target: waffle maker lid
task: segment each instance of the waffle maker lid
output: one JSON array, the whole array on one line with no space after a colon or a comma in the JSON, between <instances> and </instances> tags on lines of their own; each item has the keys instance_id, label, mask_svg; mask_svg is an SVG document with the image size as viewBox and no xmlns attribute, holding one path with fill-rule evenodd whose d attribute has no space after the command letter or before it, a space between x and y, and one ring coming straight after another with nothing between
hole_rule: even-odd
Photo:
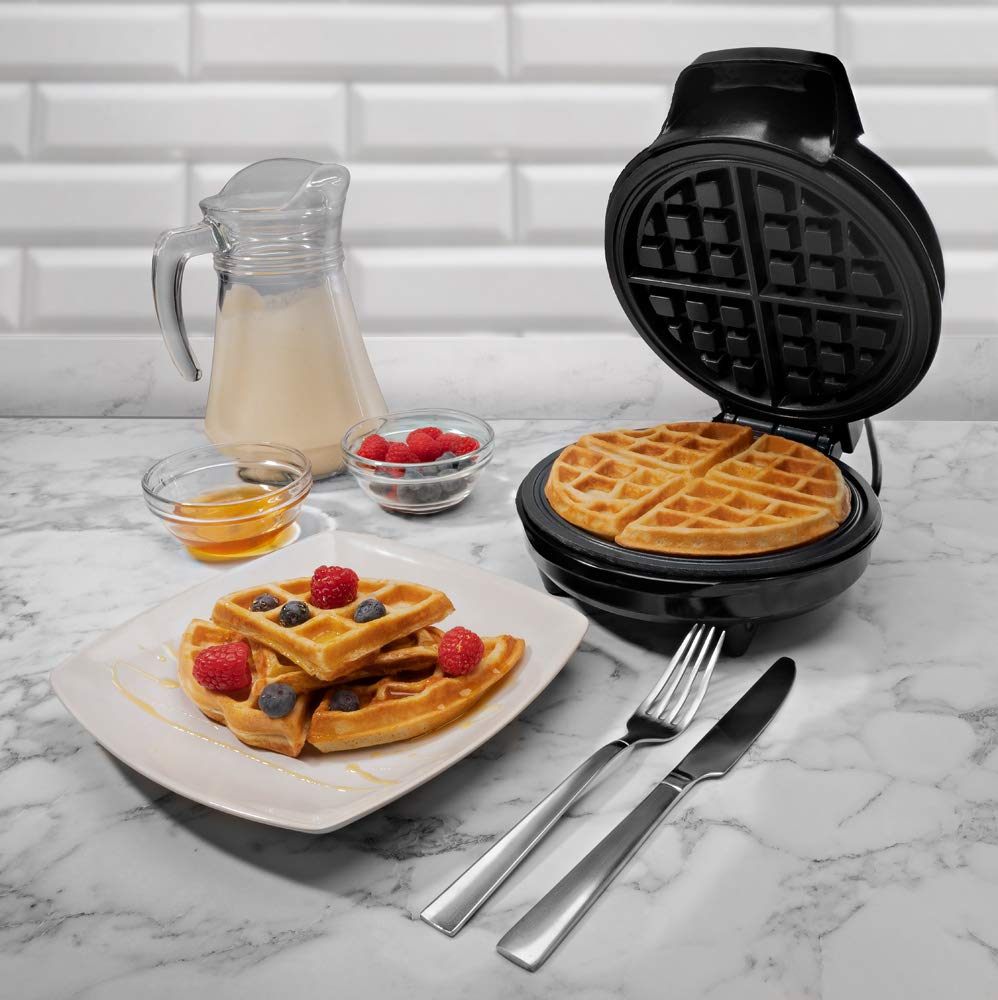
<instances>
[{"instance_id":1,"label":"waffle maker lid","mask_svg":"<svg viewBox=\"0 0 998 1000\"><path fill-rule=\"evenodd\" d=\"M854 448L861 419L883 411L910 393L928 370L938 344L944 271L937 235L919 199L892 167L856 141L863 130L844 66L832 55L785 49L751 48L706 53L681 72L661 135L625 167L611 192L606 217L606 256L611 281L625 313L651 348L683 377L720 401L723 418L802 440L828 451Z\"/></svg>"}]
</instances>

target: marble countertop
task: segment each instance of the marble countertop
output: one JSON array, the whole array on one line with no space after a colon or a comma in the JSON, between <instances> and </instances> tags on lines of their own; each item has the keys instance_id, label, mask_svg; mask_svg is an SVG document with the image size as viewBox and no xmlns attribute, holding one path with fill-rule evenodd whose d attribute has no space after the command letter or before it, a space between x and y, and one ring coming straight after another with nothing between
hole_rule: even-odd
<instances>
[{"instance_id":1,"label":"marble countertop","mask_svg":"<svg viewBox=\"0 0 998 1000\"><path fill-rule=\"evenodd\" d=\"M395 803L337 833L315 837L254 825L177 797L113 760L63 709L50 690L48 673L65 655L108 628L219 569L191 561L147 513L138 489L139 475L154 459L202 440L196 421L143 419L0 419L0 975L22 998L211 997L275 996L633 998L666 995L692 1000L995 998L998 994L998 673L993 654L998 598L998 423L884 422L878 425L885 466L884 528L864 578L833 605L797 620L763 629L743 659L723 659L700 718L677 744L637 751L622 772L586 797L524 868L455 940L420 923L418 911L591 749L612 735L661 668L672 638L649 650L594 624L566 670L520 718L461 764ZM618 820L770 663L781 653L796 657L800 674L788 702L758 744L727 778L692 791L551 961L533 976L499 958L493 945L516 918ZM319 485L310 502L337 525L436 549L538 587L511 499L531 463L589 427L580 421L498 421L496 459L472 500L454 512L424 520L396 518L377 509L346 479Z\"/></svg>"}]
</instances>

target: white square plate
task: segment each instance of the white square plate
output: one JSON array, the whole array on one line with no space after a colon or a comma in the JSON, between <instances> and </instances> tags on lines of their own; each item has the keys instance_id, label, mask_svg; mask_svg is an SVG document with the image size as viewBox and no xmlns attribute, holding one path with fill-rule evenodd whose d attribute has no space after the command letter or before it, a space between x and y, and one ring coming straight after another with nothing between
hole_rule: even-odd
<instances>
[{"instance_id":1,"label":"white square plate","mask_svg":"<svg viewBox=\"0 0 998 1000\"><path fill-rule=\"evenodd\" d=\"M64 705L101 745L135 770L179 794L234 815L283 828L319 833L342 827L405 794L459 761L515 718L546 688L577 648L588 626L584 616L546 594L437 554L360 534L332 531L319 534L193 587L111 631L55 668L51 683ZM446 591L456 609L442 627L461 624L483 635L509 633L526 639L524 659L505 682L457 722L415 740L324 755L309 749L298 759L244 746L225 727L208 720L176 685L175 648L190 618L209 618L216 597L249 586L310 574L320 564L347 565L366 577L412 580Z\"/></svg>"}]
</instances>

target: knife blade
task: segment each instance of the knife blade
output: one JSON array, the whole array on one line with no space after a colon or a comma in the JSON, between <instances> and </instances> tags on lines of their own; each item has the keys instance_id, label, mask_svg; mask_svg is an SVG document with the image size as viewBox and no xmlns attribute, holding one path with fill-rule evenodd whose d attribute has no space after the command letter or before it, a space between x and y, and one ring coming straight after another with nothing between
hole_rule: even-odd
<instances>
[{"instance_id":1,"label":"knife blade","mask_svg":"<svg viewBox=\"0 0 998 1000\"><path fill-rule=\"evenodd\" d=\"M533 972L551 955L680 798L699 781L724 776L758 738L781 706L794 682L796 671L794 660L784 657L777 660L631 813L501 938L496 949L503 957Z\"/></svg>"}]
</instances>

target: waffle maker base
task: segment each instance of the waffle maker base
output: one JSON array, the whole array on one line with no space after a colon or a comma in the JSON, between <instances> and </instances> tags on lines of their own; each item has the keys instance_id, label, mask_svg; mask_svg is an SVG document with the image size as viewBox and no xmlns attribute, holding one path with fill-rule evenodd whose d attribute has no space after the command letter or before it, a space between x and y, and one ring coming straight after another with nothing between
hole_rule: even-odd
<instances>
[{"instance_id":1,"label":"waffle maker base","mask_svg":"<svg viewBox=\"0 0 998 1000\"><path fill-rule=\"evenodd\" d=\"M728 632L724 647L727 655L742 655L760 624L800 615L818 608L837 597L859 579L869 562L870 548L882 525L881 505L869 484L848 466L838 462L851 494L851 510L836 532L805 545L764 555L723 558L698 558L667 555L628 549L587 532L562 519L551 507L543 490L559 450L547 456L526 475L517 492L516 505L531 553L548 592L573 598L618 631L628 632L628 621L673 624L704 622L723 625Z\"/></svg>"}]
</instances>

